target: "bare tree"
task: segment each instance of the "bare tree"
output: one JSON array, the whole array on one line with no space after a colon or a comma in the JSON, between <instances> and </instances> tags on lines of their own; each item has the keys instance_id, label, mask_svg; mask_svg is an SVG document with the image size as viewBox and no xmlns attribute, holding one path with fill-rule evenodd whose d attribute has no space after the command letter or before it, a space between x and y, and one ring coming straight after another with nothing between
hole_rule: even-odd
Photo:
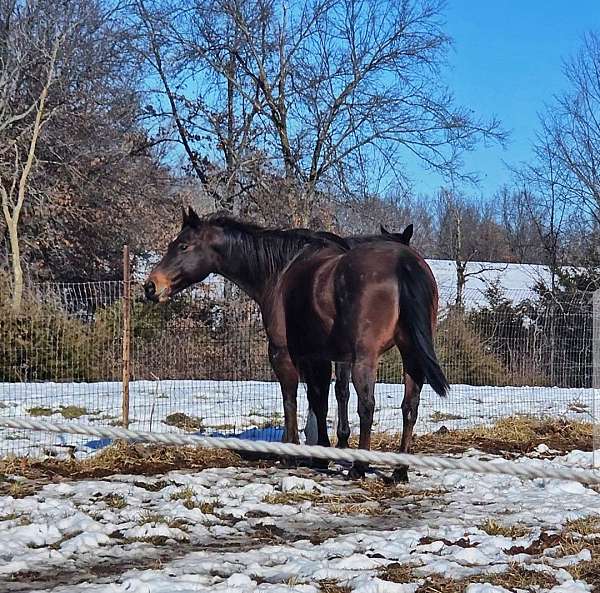
<instances>
[{"instance_id":1,"label":"bare tree","mask_svg":"<svg viewBox=\"0 0 600 593\"><path fill-rule=\"evenodd\" d=\"M1 150L4 157L8 153L13 157L3 162L0 171L0 194L4 219L7 227L10 245L12 278L12 303L15 310L20 310L24 285L20 243L19 224L22 211L28 193L30 176L35 163L37 145L44 126L51 114L47 106L48 95L56 77L56 65L58 52L64 39L64 33L57 31L49 38L32 36L32 30L35 26L34 22L40 15L34 2L30 2L23 8L14 3L6 17L0 48L0 136L3 146ZM19 84L29 76L29 69L35 67L40 87L31 94L24 104L15 104L14 97Z\"/></svg>"},{"instance_id":2,"label":"bare tree","mask_svg":"<svg viewBox=\"0 0 600 593\"><path fill-rule=\"evenodd\" d=\"M501 210L502 227L508 244L512 260L518 263L546 264L546 258L540 245L539 226L532 218L532 210L526 191L522 188L513 188L506 186L501 188L496 196L496 200Z\"/></svg>"},{"instance_id":3,"label":"bare tree","mask_svg":"<svg viewBox=\"0 0 600 593\"><path fill-rule=\"evenodd\" d=\"M479 276L490 270L498 270L498 263L487 264L485 260L493 262L502 261L501 257L496 256L490 251L484 253L482 247L490 242L489 227L497 228L489 215L485 216L485 208L471 204L450 190L445 189L440 192L437 200L438 222L438 255L451 258L455 262L456 272L456 284L455 307L460 310L464 308L464 293L468 278Z\"/></svg>"},{"instance_id":4,"label":"bare tree","mask_svg":"<svg viewBox=\"0 0 600 593\"><path fill-rule=\"evenodd\" d=\"M121 8L115 3L102 0L64 0L59 11L54 0L20 0L16 2L0 1L0 52L3 73L9 83L0 85L3 122L16 115L0 133L0 180L6 192L9 216L0 215L0 235L4 237L2 259L11 270L13 259L20 262L23 274L37 280L79 281L93 279L113 279L120 273L122 244L127 241L135 252L142 252L167 233L163 220L170 204L176 207L176 188L170 186L171 174L162 160L161 145L156 145L141 124L143 97L139 64L129 51L131 34L122 18ZM44 92L53 40L61 41L53 65L54 77L52 83ZM10 227L18 228L18 244L12 249ZM12 182L24 172L22 191L19 200L19 182Z\"/></svg>"},{"instance_id":5,"label":"bare tree","mask_svg":"<svg viewBox=\"0 0 600 593\"><path fill-rule=\"evenodd\" d=\"M553 137L545 126L534 147L535 161L525 165L518 171L517 179L522 188L518 195L520 207L524 209L533 228L541 254L543 264L548 266L551 276L551 288L554 293L560 266L563 264L564 239L569 226L570 209L570 198L567 188L569 173L564 167L556 153Z\"/></svg>"},{"instance_id":6,"label":"bare tree","mask_svg":"<svg viewBox=\"0 0 600 593\"><path fill-rule=\"evenodd\" d=\"M534 158L516 171L516 182L519 188L516 193L518 206L533 227L541 262L549 267L551 274L551 293L555 291L560 266L566 263L566 257L581 260L583 252L594 262L600 261L600 254L595 240L600 222L600 39L597 34L589 34L584 39L582 48L577 55L565 65L565 74L571 88L555 100L540 116L540 131L534 145ZM586 244L577 254L570 231L576 227L579 235L587 237Z\"/></svg>"},{"instance_id":7,"label":"bare tree","mask_svg":"<svg viewBox=\"0 0 600 593\"><path fill-rule=\"evenodd\" d=\"M341 233L352 234L364 234L379 233L382 223L386 228L399 232L409 224L414 224L414 235L410 244L425 257L431 257L435 255L436 238L436 230L434 226L434 218L430 208L430 204L414 197L408 192L399 191L382 198L376 195L365 197L361 199L335 199L328 197L331 202L331 208L334 214L334 229Z\"/></svg>"},{"instance_id":8,"label":"bare tree","mask_svg":"<svg viewBox=\"0 0 600 593\"><path fill-rule=\"evenodd\" d=\"M161 81L161 92L167 95L167 109L154 108L156 115L174 123L179 140L189 143L185 151L193 165L206 157L210 162L221 161L216 176L250 167L252 174L237 174L237 186L246 192L269 192L272 177L280 177L283 191L294 196L297 222L308 223L319 200L333 192L355 197L369 193L374 177L396 183L403 180L403 158L414 154L427 166L447 174L459 171L461 152L470 149L479 138L502 138L496 121L476 121L468 110L455 106L450 92L441 86L438 69L450 41L439 25L442 2L435 0L386 1L330 0L303 1L289 6L278 0L183 0L137 11L150 35L146 57ZM146 24L161 19L160 29ZM238 179L252 178L246 188Z\"/></svg>"},{"instance_id":9,"label":"bare tree","mask_svg":"<svg viewBox=\"0 0 600 593\"><path fill-rule=\"evenodd\" d=\"M139 32L133 47L146 65L150 86L149 90L155 101L146 107L146 118L151 130L156 127L153 142L173 144L181 150L186 159L189 172L200 181L206 194L212 198L216 208L233 211L236 202L246 198L245 194L256 186L255 179L265 161L263 153L255 144L259 126L254 124L262 107L257 90L243 88L245 82L240 77L235 53L240 44L240 32L231 19L224 18L221 4L212 0L170 3L135 0L131 16ZM247 209L247 203L241 203L241 210Z\"/></svg>"},{"instance_id":10,"label":"bare tree","mask_svg":"<svg viewBox=\"0 0 600 593\"><path fill-rule=\"evenodd\" d=\"M596 223L600 223L600 36L596 33L591 33L585 36L581 50L566 66L566 76L571 88L543 116L542 121L547 159L553 161L557 187L572 206L583 209Z\"/></svg>"}]
</instances>

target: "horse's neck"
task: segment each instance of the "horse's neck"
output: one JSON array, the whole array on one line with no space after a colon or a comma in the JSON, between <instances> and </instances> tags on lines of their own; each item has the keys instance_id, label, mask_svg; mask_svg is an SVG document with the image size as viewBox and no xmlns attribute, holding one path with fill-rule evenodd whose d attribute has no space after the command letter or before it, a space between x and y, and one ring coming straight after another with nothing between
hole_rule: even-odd
<instances>
[{"instance_id":1,"label":"horse's neck","mask_svg":"<svg viewBox=\"0 0 600 593\"><path fill-rule=\"evenodd\" d=\"M289 261L283 263L278 267L274 269L257 269L255 263L258 259L246 250L240 249L235 252L235 257L231 257L221 262L220 269L217 271L223 276L234 283L259 304L261 310L266 301L270 299L278 280L287 267L303 249L301 249L294 255L290 256Z\"/></svg>"}]
</instances>

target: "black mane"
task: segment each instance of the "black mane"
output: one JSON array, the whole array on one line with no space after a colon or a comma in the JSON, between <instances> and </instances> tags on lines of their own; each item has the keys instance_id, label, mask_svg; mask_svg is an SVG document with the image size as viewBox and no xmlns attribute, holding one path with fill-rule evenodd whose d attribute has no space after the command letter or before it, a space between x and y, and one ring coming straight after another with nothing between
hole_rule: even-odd
<instances>
[{"instance_id":1,"label":"black mane","mask_svg":"<svg viewBox=\"0 0 600 593\"><path fill-rule=\"evenodd\" d=\"M207 224L220 227L225 233L227 240L224 248L228 259L234 259L243 260L255 276L261 275L265 278L282 269L301 251L308 247L318 248L333 247L346 251L350 248L347 242L342 238L332 233L312 231L307 229L268 228L240 220L232 216L216 213L201 219L200 224Z\"/></svg>"},{"instance_id":2,"label":"black mane","mask_svg":"<svg viewBox=\"0 0 600 593\"><path fill-rule=\"evenodd\" d=\"M395 235L374 235L355 235L346 237L345 239L350 248L354 247L359 244L366 243L387 241L400 243L405 244L400 238Z\"/></svg>"}]
</instances>

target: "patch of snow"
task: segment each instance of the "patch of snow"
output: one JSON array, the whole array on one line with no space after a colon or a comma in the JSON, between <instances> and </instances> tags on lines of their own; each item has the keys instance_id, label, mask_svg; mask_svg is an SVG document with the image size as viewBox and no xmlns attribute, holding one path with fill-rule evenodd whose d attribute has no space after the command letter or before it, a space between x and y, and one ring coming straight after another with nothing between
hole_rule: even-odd
<instances>
[{"instance_id":1,"label":"patch of snow","mask_svg":"<svg viewBox=\"0 0 600 593\"><path fill-rule=\"evenodd\" d=\"M321 487L313 480L301 478L294 476L288 476L281 479L280 487L282 492L301 491L310 492L321 491Z\"/></svg>"},{"instance_id":2,"label":"patch of snow","mask_svg":"<svg viewBox=\"0 0 600 593\"><path fill-rule=\"evenodd\" d=\"M504 587L492 585L488 583L475 583L467 586L465 593L513 593Z\"/></svg>"}]
</instances>

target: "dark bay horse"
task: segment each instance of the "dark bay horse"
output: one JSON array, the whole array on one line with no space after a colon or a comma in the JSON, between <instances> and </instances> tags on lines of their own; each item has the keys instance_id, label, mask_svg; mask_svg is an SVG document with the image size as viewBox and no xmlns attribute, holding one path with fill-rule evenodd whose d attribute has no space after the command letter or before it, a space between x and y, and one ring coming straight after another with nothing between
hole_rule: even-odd
<instances>
[{"instance_id":1,"label":"dark bay horse","mask_svg":"<svg viewBox=\"0 0 600 593\"><path fill-rule=\"evenodd\" d=\"M382 354L395 345L400 349L404 367L403 432L400 450L407 453L410 449L422 385L426 379L438 394L445 395L449 386L435 354L433 340L437 311L437 287L431 271L424 260L409 247L395 241L363 242L350 249L346 240L307 231L267 229L220 215L199 218L191 208L185 215L182 228L150 275L145 285L146 297L162 303L178 292L214 273L220 274L237 284L259 304L269 342L269 358L282 389L285 423L285 442L298 443L297 408L297 389L301 376L306 381L309 404L317 418L318 444L329 446L326 420L332 360L351 364L351 378L357 394L360 423L359 447L369 449L375 404L374 393L377 365ZM353 478L364 477L366 465L356 462L348 475ZM397 480L406 480L406 468L397 468L392 477Z\"/></svg>"},{"instance_id":2,"label":"dark bay horse","mask_svg":"<svg viewBox=\"0 0 600 593\"><path fill-rule=\"evenodd\" d=\"M343 362L335 362L335 392L337 404L338 419L336 432L337 440L337 447L342 448L347 448L350 435L350 429L348 413L348 406L350 395L349 385L351 377L351 364ZM380 235L355 235L343 237L350 249L351 248L363 243L370 243L383 240L396 241L408 246L413 234L413 225L409 224L401 233L396 233L388 231L383 225L380 225Z\"/></svg>"}]
</instances>

